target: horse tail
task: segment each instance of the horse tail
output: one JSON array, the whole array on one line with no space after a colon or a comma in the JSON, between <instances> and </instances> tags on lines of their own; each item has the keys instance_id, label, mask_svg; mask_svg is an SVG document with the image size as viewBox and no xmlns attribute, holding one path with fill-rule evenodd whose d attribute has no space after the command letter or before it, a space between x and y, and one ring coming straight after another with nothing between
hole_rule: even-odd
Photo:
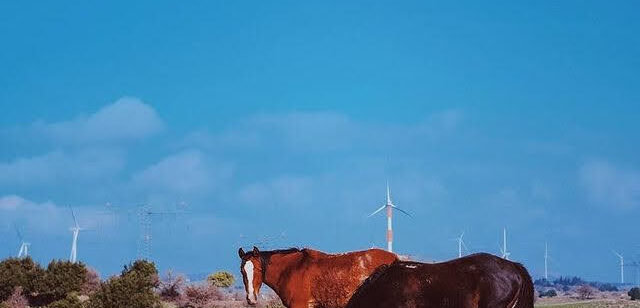
<instances>
[{"instance_id":1,"label":"horse tail","mask_svg":"<svg viewBox=\"0 0 640 308\"><path fill-rule=\"evenodd\" d=\"M516 267L520 278L520 282L518 286L518 289L514 298L510 303L507 308L533 308L535 295L534 294L534 286L531 277L526 269L522 264L516 263Z\"/></svg>"}]
</instances>

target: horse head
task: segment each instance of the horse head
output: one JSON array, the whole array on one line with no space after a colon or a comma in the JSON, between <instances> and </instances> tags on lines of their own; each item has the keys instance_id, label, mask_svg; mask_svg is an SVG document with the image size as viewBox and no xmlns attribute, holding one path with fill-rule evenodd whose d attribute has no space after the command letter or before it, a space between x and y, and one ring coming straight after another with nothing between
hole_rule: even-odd
<instances>
[{"instance_id":1,"label":"horse head","mask_svg":"<svg viewBox=\"0 0 640 308\"><path fill-rule=\"evenodd\" d=\"M245 253L243 249L239 247L238 253L241 260L241 267L240 267L245 287L247 301L249 305L256 305L257 303L260 288L263 282L264 273L263 272L263 263L258 248L254 246L252 251Z\"/></svg>"}]
</instances>

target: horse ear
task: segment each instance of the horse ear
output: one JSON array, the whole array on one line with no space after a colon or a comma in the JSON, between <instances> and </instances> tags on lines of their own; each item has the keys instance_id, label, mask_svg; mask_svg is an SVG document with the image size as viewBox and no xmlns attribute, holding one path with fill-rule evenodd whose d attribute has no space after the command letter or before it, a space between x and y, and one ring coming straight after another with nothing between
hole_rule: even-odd
<instances>
[{"instance_id":1,"label":"horse ear","mask_svg":"<svg viewBox=\"0 0 640 308\"><path fill-rule=\"evenodd\" d=\"M238 254L241 259L242 258L244 257L245 253L242 247L240 249L239 247Z\"/></svg>"},{"instance_id":2,"label":"horse ear","mask_svg":"<svg viewBox=\"0 0 640 308\"><path fill-rule=\"evenodd\" d=\"M253 248L253 252L256 256L257 255L259 254L259 250L255 245Z\"/></svg>"}]
</instances>

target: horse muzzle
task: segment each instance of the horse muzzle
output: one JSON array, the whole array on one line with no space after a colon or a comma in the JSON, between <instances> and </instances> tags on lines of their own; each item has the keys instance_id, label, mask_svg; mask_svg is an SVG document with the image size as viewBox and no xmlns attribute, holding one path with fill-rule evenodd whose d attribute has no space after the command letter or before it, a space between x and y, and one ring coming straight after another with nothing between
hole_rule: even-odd
<instances>
[{"instance_id":1,"label":"horse muzzle","mask_svg":"<svg viewBox=\"0 0 640 308\"><path fill-rule=\"evenodd\" d=\"M247 303L251 306L255 306L257 303L257 299L251 299L251 297L249 296L246 297Z\"/></svg>"}]
</instances>

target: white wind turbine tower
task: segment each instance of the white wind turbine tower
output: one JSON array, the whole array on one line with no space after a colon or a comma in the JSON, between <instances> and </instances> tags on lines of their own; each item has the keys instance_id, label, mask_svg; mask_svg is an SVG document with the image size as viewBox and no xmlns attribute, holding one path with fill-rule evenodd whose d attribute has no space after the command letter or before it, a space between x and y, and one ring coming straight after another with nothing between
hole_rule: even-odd
<instances>
[{"instance_id":1,"label":"white wind turbine tower","mask_svg":"<svg viewBox=\"0 0 640 308\"><path fill-rule=\"evenodd\" d=\"M463 246L466 250L467 248L463 240L464 232L462 232L460 236L457 238L458 244L458 258L461 258L462 256L462 250Z\"/></svg>"},{"instance_id":2,"label":"white wind turbine tower","mask_svg":"<svg viewBox=\"0 0 640 308\"><path fill-rule=\"evenodd\" d=\"M72 207L70 207L72 216L74 221L74 226L69 229L72 231L72 243L70 255L70 259L69 259L71 263L76 263L77 261L77 244L78 236L80 231L83 230L79 225Z\"/></svg>"},{"instance_id":3,"label":"white wind turbine tower","mask_svg":"<svg viewBox=\"0 0 640 308\"><path fill-rule=\"evenodd\" d=\"M17 234L17 235L21 243L19 251L17 257L19 258L28 257L29 251L30 243L25 242L23 237L16 225L16 227L15 227Z\"/></svg>"},{"instance_id":4,"label":"white wind turbine tower","mask_svg":"<svg viewBox=\"0 0 640 308\"><path fill-rule=\"evenodd\" d=\"M615 251L612 252L619 257L620 261L620 270L621 284L624 284L624 259L622 255Z\"/></svg>"},{"instance_id":5,"label":"white wind turbine tower","mask_svg":"<svg viewBox=\"0 0 640 308\"><path fill-rule=\"evenodd\" d=\"M545 247L544 264L544 274L545 280L549 281L548 280L548 243L545 243Z\"/></svg>"},{"instance_id":6,"label":"white wind turbine tower","mask_svg":"<svg viewBox=\"0 0 640 308\"><path fill-rule=\"evenodd\" d=\"M506 228L504 228L503 231L503 245L501 249L502 257L503 258L507 260L509 260L509 257L511 253L507 251L506 231Z\"/></svg>"},{"instance_id":7,"label":"white wind turbine tower","mask_svg":"<svg viewBox=\"0 0 640 308\"><path fill-rule=\"evenodd\" d=\"M386 209L387 219L387 250L391 253L393 250L393 243L392 220L392 212L394 208L406 215L411 217L411 215L393 204L391 198L390 189L387 181L387 187L386 204L382 206L378 209L369 215L369 217L373 216L384 209Z\"/></svg>"}]
</instances>

